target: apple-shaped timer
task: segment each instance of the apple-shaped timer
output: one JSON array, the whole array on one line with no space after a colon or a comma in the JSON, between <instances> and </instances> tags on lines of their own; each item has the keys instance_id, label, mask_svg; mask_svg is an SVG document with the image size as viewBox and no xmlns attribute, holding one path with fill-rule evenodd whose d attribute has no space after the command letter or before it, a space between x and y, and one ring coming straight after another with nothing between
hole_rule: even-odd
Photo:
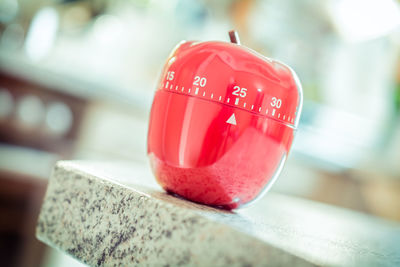
<instances>
[{"instance_id":1,"label":"apple-shaped timer","mask_svg":"<svg viewBox=\"0 0 400 267\"><path fill-rule=\"evenodd\" d=\"M236 32L230 32L231 43L218 41L202 42L182 42L176 47L167 60L159 81L152 105L148 133L148 152L153 172L158 182L164 189L187 199L204 204L232 209L237 208L259 197L269 189L279 174L287 157L299 119L302 106L302 89L296 74L287 66L277 61L265 57L239 44Z\"/></svg>"}]
</instances>

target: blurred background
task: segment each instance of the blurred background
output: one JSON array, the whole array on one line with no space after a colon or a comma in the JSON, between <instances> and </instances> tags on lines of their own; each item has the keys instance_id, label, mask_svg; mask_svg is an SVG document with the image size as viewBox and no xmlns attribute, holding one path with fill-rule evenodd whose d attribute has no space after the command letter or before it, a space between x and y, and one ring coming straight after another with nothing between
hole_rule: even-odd
<instances>
[{"instance_id":1,"label":"blurred background","mask_svg":"<svg viewBox=\"0 0 400 267\"><path fill-rule=\"evenodd\" d=\"M62 159L96 159L106 160L127 159L147 165L146 150L147 121L157 79L166 58L175 45L182 40L217 40L228 41L228 31L234 28L239 32L243 44L265 55L285 62L296 71L303 85L305 99L302 117L291 154L280 178L272 190L278 192L355 210L395 221L400 221L400 18L399 0L224 0L220 1L200 0L0 0L0 259L2 266L71 266L80 264L37 241L34 235L35 224L50 173L55 161Z\"/></svg>"}]
</instances>

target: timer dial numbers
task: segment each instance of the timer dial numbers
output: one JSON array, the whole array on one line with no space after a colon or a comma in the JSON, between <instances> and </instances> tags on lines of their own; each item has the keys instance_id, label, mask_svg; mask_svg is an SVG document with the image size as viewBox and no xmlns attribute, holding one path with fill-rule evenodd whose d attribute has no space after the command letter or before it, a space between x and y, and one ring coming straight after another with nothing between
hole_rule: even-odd
<instances>
[{"instance_id":1,"label":"timer dial numbers","mask_svg":"<svg viewBox=\"0 0 400 267\"><path fill-rule=\"evenodd\" d=\"M282 100L275 97L272 97L271 105L272 107L276 107L278 109L280 108L282 104Z\"/></svg>"},{"instance_id":2,"label":"timer dial numbers","mask_svg":"<svg viewBox=\"0 0 400 267\"><path fill-rule=\"evenodd\" d=\"M205 77L195 76L194 80L193 85L203 87L205 87L207 80Z\"/></svg>"},{"instance_id":3,"label":"timer dial numbers","mask_svg":"<svg viewBox=\"0 0 400 267\"><path fill-rule=\"evenodd\" d=\"M234 86L233 90L234 89L234 91L232 93L232 94L243 98L246 97L247 93L247 89L246 88L242 88L238 86Z\"/></svg>"},{"instance_id":4,"label":"timer dial numbers","mask_svg":"<svg viewBox=\"0 0 400 267\"><path fill-rule=\"evenodd\" d=\"M213 81L209 82L207 75L195 75L192 80L191 84L185 84L179 74L179 70L170 69L166 73L164 81L163 90L172 91L176 93L190 95L202 98L208 100L226 104L235 107L276 119L286 124L294 125L295 113L296 107L288 106L284 105L284 99L288 100L284 96L268 94L268 90L256 88L249 86L238 84L234 85L230 90L222 90L219 87L213 88ZM270 91L274 90L272 87Z\"/></svg>"},{"instance_id":5,"label":"timer dial numbers","mask_svg":"<svg viewBox=\"0 0 400 267\"><path fill-rule=\"evenodd\" d=\"M167 74L167 80L172 81L174 79L175 73L174 71L168 71Z\"/></svg>"}]
</instances>

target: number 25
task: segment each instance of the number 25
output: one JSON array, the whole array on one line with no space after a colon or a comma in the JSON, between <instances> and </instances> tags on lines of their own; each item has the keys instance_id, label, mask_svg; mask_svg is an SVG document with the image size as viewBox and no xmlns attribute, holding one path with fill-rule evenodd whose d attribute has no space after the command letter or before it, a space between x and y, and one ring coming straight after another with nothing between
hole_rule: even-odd
<instances>
[{"instance_id":1,"label":"number 25","mask_svg":"<svg viewBox=\"0 0 400 267\"><path fill-rule=\"evenodd\" d=\"M246 97L246 95L247 89L245 88L241 88L238 86L234 86L233 90L234 89L235 90L231 93L234 95L242 97Z\"/></svg>"}]
</instances>

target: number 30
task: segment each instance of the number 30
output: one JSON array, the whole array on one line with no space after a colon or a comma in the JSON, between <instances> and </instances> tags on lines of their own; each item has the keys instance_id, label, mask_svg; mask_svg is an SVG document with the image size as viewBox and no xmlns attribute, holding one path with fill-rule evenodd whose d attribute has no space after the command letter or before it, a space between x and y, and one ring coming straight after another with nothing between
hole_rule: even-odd
<instances>
[{"instance_id":1,"label":"number 30","mask_svg":"<svg viewBox=\"0 0 400 267\"><path fill-rule=\"evenodd\" d=\"M272 97L271 106L274 107L278 108L278 109L280 108L282 103L281 99L277 99L276 97Z\"/></svg>"}]
</instances>

